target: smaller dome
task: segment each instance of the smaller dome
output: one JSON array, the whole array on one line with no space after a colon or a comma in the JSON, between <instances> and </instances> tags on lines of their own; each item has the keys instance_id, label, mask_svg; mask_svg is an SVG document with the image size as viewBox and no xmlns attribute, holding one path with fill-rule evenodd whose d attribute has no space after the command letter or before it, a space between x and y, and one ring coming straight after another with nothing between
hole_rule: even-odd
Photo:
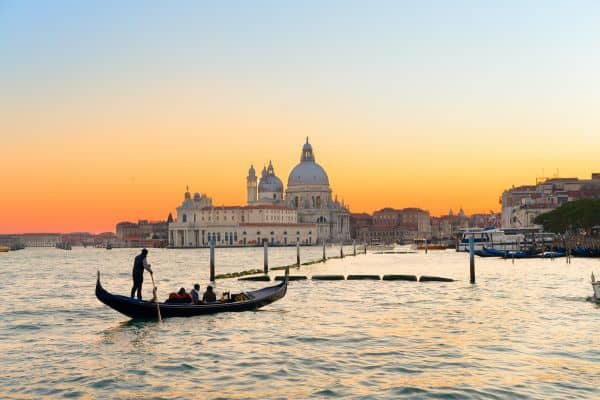
<instances>
[{"instance_id":1,"label":"smaller dome","mask_svg":"<svg viewBox=\"0 0 600 400\"><path fill-rule=\"evenodd\" d=\"M194 192L194 201L199 202L201 198L200 193L196 192L195 194Z\"/></svg>"},{"instance_id":2,"label":"smaller dome","mask_svg":"<svg viewBox=\"0 0 600 400\"><path fill-rule=\"evenodd\" d=\"M254 177L255 175L255 170L252 164L249 170L248 174L250 177Z\"/></svg>"},{"instance_id":3,"label":"smaller dome","mask_svg":"<svg viewBox=\"0 0 600 400\"><path fill-rule=\"evenodd\" d=\"M277 176L273 175L264 175L260 180L258 185L258 189L259 193L272 192L283 192L283 184L281 180Z\"/></svg>"}]
</instances>

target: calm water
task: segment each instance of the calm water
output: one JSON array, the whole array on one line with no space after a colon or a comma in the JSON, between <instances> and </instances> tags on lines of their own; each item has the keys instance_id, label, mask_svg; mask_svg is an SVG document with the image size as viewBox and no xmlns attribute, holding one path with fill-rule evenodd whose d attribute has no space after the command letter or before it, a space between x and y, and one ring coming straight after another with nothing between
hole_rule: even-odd
<instances>
[{"instance_id":1,"label":"calm water","mask_svg":"<svg viewBox=\"0 0 600 400\"><path fill-rule=\"evenodd\" d=\"M378 282L359 281L323 282L291 282L286 298L260 311L168 320L162 322L132 322L98 302L94 295L96 269L101 269L104 287L113 292L127 293L130 288L132 258L138 253L133 249L104 250L76 248L72 251L33 249L0 254L0 346L0 398L240 398L390 398L534 398L539 399L600 398L600 307L584 301L591 294L590 271L600 277L600 260L575 259L569 266L562 260L517 260L477 259L478 285L468 284L468 256L450 251L413 254L363 255L306 267L295 273L405 273L448 276L460 280L453 283ZM149 259L155 269L161 298L181 286L188 288L197 281L204 285L208 275L208 252L204 250L150 250ZM262 249L217 249L217 273L262 267ZM270 250L271 266L289 264L295 261L294 247ZM218 283L218 290L258 286L229 279ZM318 248L302 249L303 260L319 258L322 250ZM149 275L145 278L144 295L150 297ZM339 255L339 249L329 248L330 255Z\"/></svg>"}]
</instances>

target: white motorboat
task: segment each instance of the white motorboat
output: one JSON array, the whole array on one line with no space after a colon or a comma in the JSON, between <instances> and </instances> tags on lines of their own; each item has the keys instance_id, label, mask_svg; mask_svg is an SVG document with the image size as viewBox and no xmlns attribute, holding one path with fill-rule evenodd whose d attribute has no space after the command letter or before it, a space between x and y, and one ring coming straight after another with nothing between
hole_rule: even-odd
<instances>
[{"instance_id":1,"label":"white motorboat","mask_svg":"<svg viewBox=\"0 0 600 400\"><path fill-rule=\"evenodd\" d=\"M506 234L503 230L495 228L488 228L484 229L478 228L471 228L463 231L458 244L458 251L469 251L469 243L471 238L473 238L474 246L474 250L484 250L484 248L500 250L519 250L520 245L525 242L525 236L522 234Z\"/></svg>"}]
</instances>

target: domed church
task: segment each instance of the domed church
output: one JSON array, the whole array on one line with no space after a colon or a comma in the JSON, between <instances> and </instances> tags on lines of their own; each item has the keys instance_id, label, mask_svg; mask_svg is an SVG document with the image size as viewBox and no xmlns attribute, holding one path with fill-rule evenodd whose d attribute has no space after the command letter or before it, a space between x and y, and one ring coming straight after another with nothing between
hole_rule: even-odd
<instances>
[{"instance_id":1,"label":"domed church","mask_svg":"<svg viewBox=\"0 0 600 400\"><path fill-rule=\"evenodd\" d=\"M283 185L280 179L276 176L271 161L268 167L263 169L259 183L252 165L247 178L247 186L248 204L279 204L297 210L298 223L313 223L317 225L318 239L332 241L350 240L349 212L348 208L344 203L332 198L332 192L327 174L323 167L316 162L313 149L307 137L306 142L303 146L300 161L289 174L287 188L284 198L283 191Z\"/></svg>"}]
</instances>

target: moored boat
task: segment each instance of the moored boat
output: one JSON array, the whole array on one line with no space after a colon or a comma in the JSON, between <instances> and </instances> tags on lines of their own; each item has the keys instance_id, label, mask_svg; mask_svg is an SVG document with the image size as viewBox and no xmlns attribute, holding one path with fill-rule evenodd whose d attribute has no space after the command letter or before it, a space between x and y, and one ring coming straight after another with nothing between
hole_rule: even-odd
<instances>
[{"instance_id":1,"label":"moored boat","mask_svg":"<svg viewBox=\"0 0 600 400\"><path fill-rule=\"evenodd\" d=\"M256 310L272 303L284 297L286 293L289 277L289 266L282 282L276 285L252 291L248 291L230 295L230 300L204 304L176 304L170 303L138 300L127 296L112 294L105 290L100 283L100 272L98 271L96 287L96 296L98 300L115 310L133 319L158 319L158 309L162 318L175 317L186 317L224 312L235 312Z\"/></svg>"},{"instance_id":2,"label":"moored boat","mask_svg":"<svg viewBox=\"0 0 600 400\"><path fill-rule=\"evenodd\" d=\"M470 249L470 240L473 239L474 250L482 250L486 248L493 248L497 250L518 250L521 244L525 242L525 236L522 234L506 234L503 230L494 228L487 228L483 229L479 228L470 228L462 230L462 232L457 247L457 251L464 251L468 252Z\"/></svg>"},{"instance_id":3,"label":"moored boat","mask_svg":"<svg viewBox=\"0 0 600 400\"><path fill-rule=\"evenodd\" d=\"M10 251L10 248L5 246L0 246L0 252L6 252Z\"/></svg>"}]
</instances>

